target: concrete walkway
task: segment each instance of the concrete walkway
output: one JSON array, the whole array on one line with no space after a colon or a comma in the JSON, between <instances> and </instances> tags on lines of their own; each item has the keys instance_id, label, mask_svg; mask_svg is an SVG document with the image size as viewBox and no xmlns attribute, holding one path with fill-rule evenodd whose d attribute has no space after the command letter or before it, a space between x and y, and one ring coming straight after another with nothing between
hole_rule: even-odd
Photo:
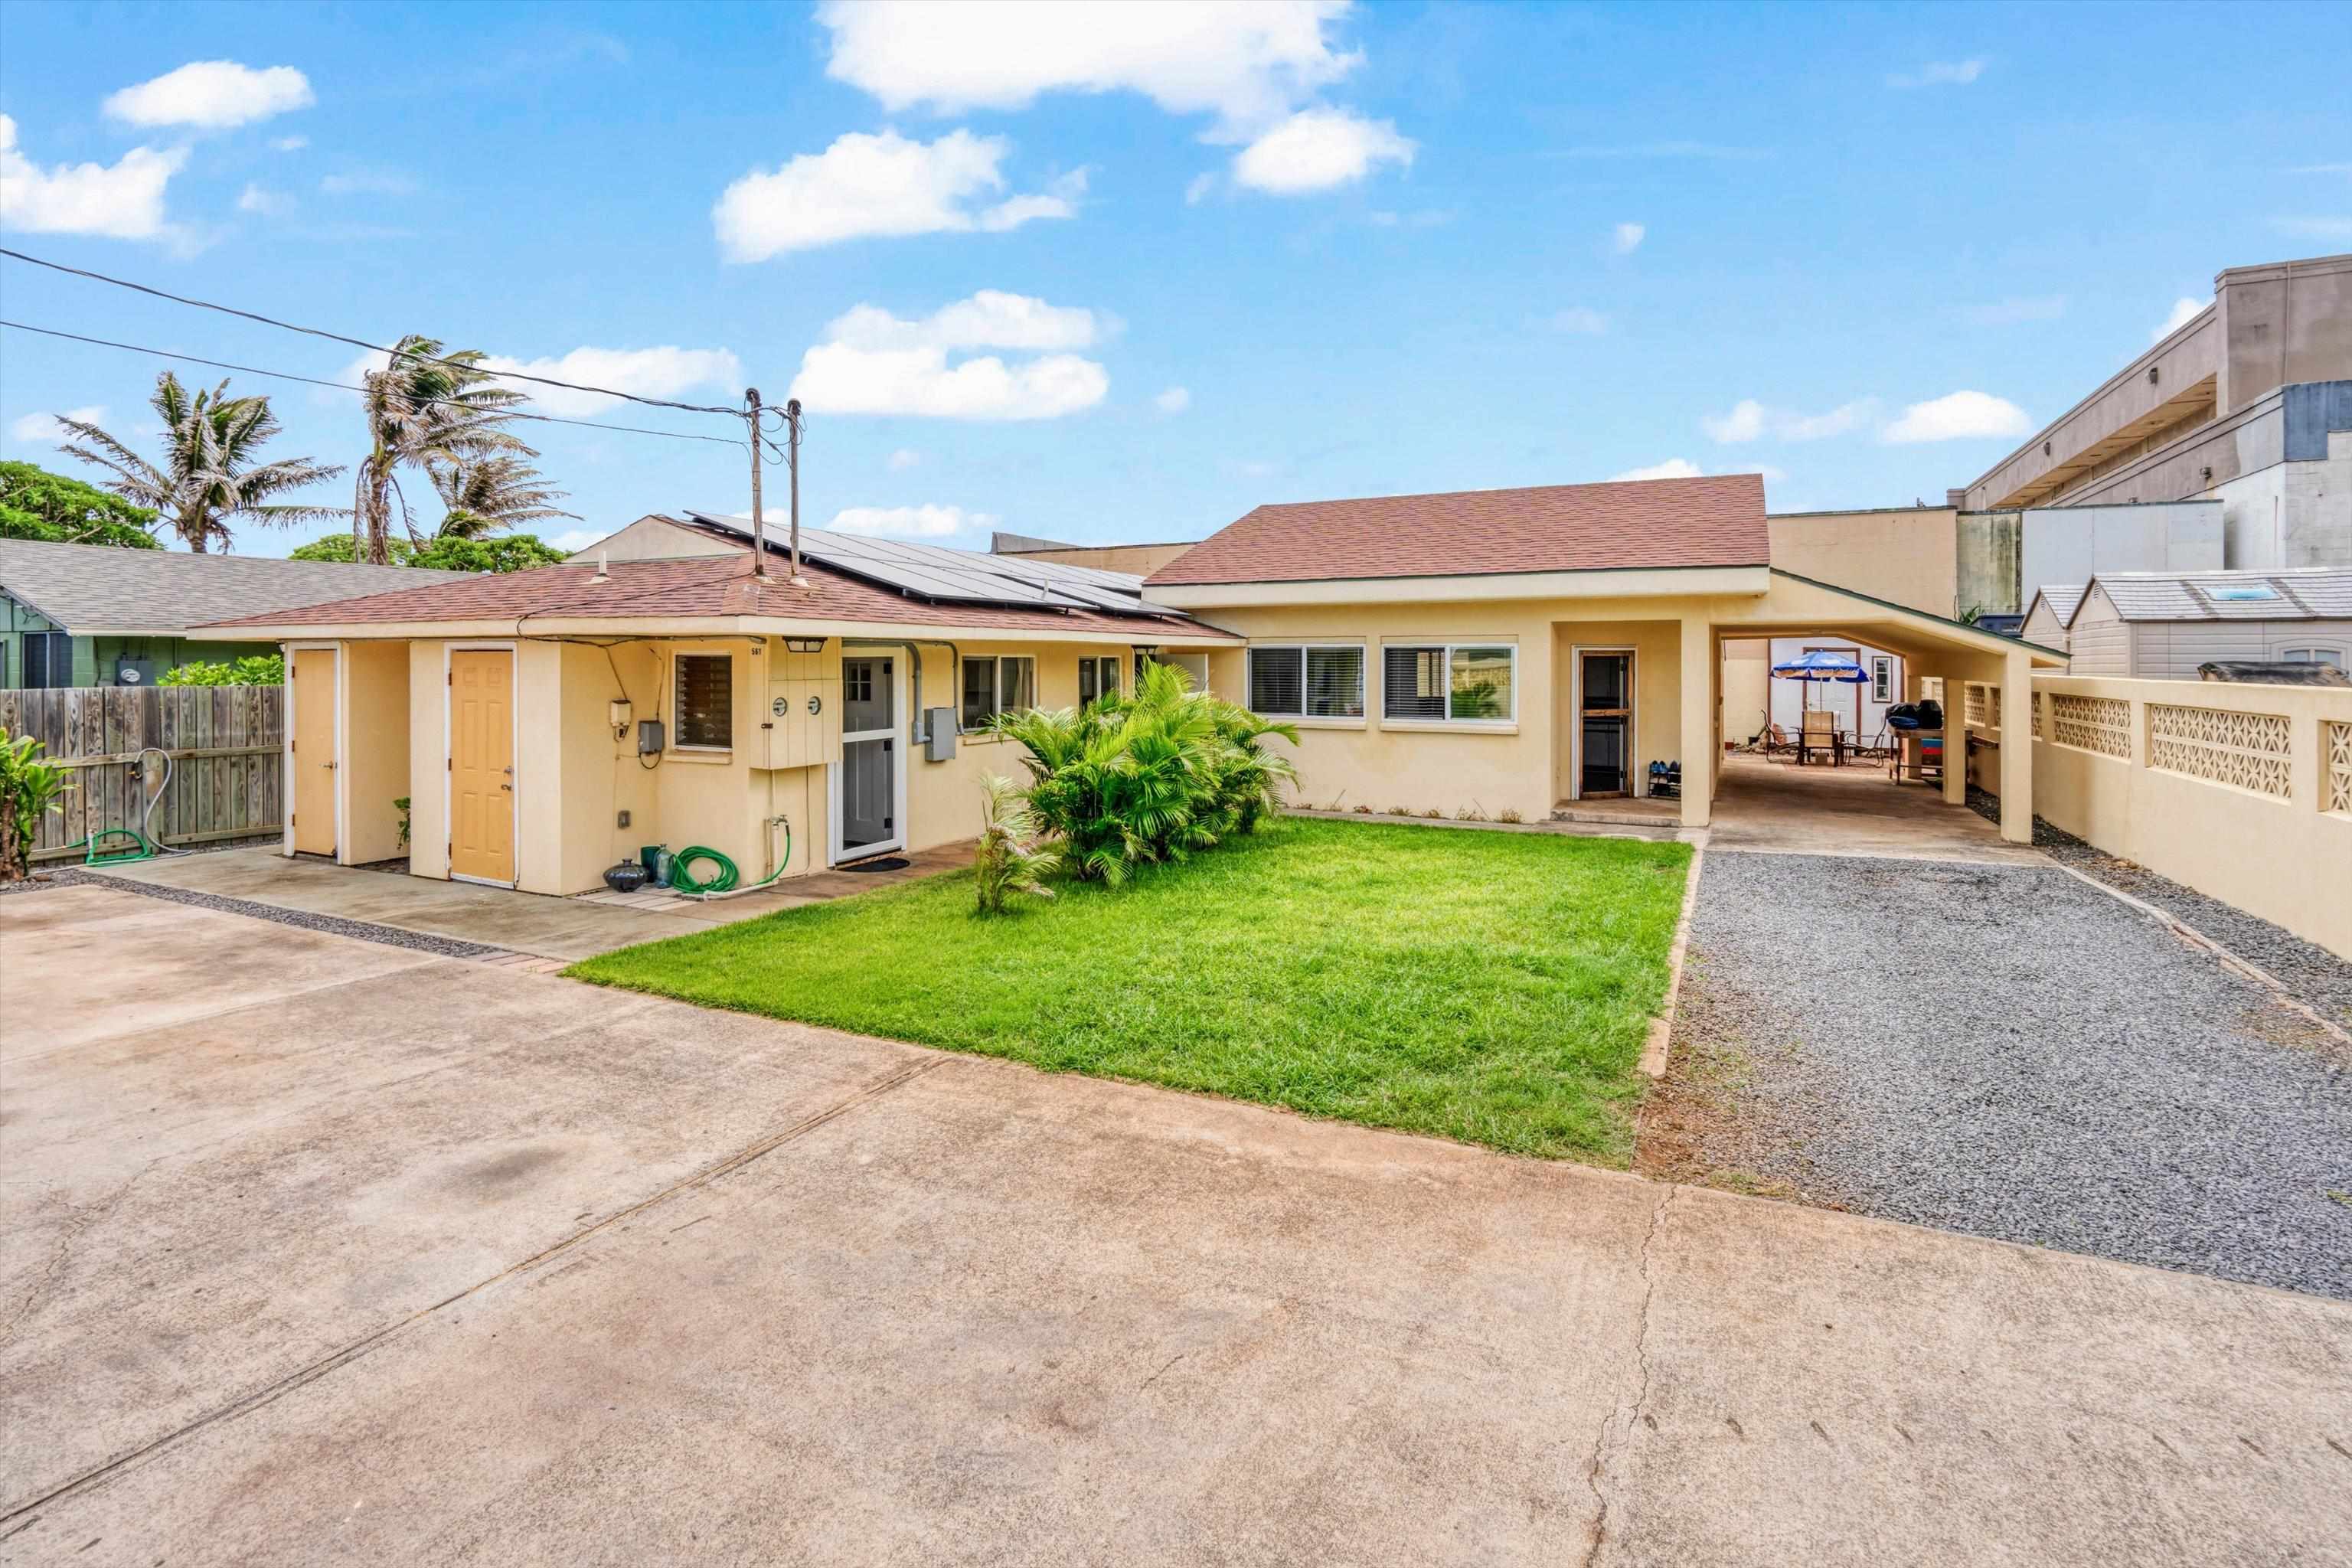
<instances>
[{"instance_id":1,"label":"concrete walkway","mask_svg":"<svg viewBox=\"0 0 2352 1568\"><path fill-rule=\"evenodd\" d=\"M1948 1563L2329 1562L2352 1531L2352 1306L1705 1191L687 1006L268 924L99 887L0 899L0 1110L7 1124L0 1269L0 1562L89 1564L475 1562Z\"/></svg>"},{"instance_id":2,"label":"concrete walkway","mask_svg":"<svg viewBox=\"0 0 2352 1568\"><path fill-rule=\"evenodd\" d=\"M555 898L468 883L347 868L258 848L160 858L106 869L109 876L478 943L569 962L627 946L746 920L782 909L849 896L970 864L971 847L967 842L915 853L904 869L875 873L822 872L790 879L770 890L705 903L657 892L625 900L605 893L590 898Z\"/></svg>"},{"instance_id":3,"label":"concrete walkway","mask_svg":"<svg viewBox=\"0 0 2352 1568\"><path fill-rule=\"evenodd\" d=\"M1745 755L1727 756L1708 832L1709 848L1754 852L1966 860L2032 865L2047 864L2037 850L2003 841L1997 826L1961 805L1947 805L1935 786L1892 783L1884 765L1806 766Z\"/></svg>"}]
</instances>

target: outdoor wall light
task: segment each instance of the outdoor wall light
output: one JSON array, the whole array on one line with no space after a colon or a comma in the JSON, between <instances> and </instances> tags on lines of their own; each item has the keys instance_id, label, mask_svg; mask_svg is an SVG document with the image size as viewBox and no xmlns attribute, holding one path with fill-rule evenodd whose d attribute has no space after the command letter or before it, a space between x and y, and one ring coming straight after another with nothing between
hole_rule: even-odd
<instances>
[{"instance_id":1,"label":"outdoor wall light","mask_svg":"<svg viewBox=\"0 0 2352 1568\"><path fill-rule=\"evenodd\" d=\"M785 647L790 653L821 653L824 646L824 638L785 638Z\"/></svg>"}]
</instances>

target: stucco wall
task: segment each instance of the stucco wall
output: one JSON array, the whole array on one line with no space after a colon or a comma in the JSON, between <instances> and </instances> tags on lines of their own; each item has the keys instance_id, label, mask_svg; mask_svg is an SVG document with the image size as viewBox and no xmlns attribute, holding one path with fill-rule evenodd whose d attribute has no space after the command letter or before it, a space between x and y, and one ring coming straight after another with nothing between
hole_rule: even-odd
<instances>
[{"instance_id":1,"label":"stucco wall","mask_svg":"<svg viewBox=\"0 0 2352 1568\"><path fill-rule=\"evenodd\" d=\"M2352 767L2330 771L2327 724L2352 727L2352 692L2307 688L2099 679L2042 676L2032 683L2043 709L2042 738L2032 744L2034 804L2039 816L2100 847L2264 918L2347 958L2352 953L2352 809L2327 810L2333 790L2352 797ZM2261 756L2278 754L2269 738L2284 733L2285 795L2157 765L2148 707L2160 703L2255 717L2252 745L2232 744ZM2121 757L2061 741L2053 699L2061 695L2119 702Z\"/></svg>"},{"instance_id":2,"label":"stucco wall","mask_svg":"<svg viewBox=\"0 0 2352 1568\"><path fill-rule=\"evenodd\" d=\"M1958 518L1955 509L1932 507L1860 511L1776 514L1768 520L1772 565L1781 569L1943 617L1954 615L1959 572Z\"/></svg>"},{"instance_id":3,"label":"stucco wall","mask_svg":"<svg viewBox=\"0 0 2352 1568\"><path fill-rule=\"evenodd\" d=\"M1770 679L1771 645L1769 639L1727 639L1723 646L1721 734L1727 740L1744 742L1758 734L1770 722Z\"/></svg>"}]
</instances>

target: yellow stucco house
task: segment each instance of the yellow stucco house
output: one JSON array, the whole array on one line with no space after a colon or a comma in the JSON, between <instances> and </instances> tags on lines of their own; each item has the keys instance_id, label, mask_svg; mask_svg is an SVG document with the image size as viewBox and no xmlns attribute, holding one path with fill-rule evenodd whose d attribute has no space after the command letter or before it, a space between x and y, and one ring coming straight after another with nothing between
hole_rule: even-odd
<instances>
[{"instance_id":1,"label":"yellow stucco house","mask_svg":"<svg viewBox=\"0 0 2352 1568\"><path fill-rule=\"evenodd\" d=\"M1681 823L1705 826L1720 773L1723 644L1769 637L1832 636L1902 655L1908 698L1927 680L1982 685L2009 734L2028 733L2032 671L2063 666L2060 653L1775 568L1760 477L1738 475L1261 506L1150 575L1144 592L1239 637L1208 657L1214 689L1300 726L1300 795L1312 803L1543 818L1587 795L1645 795L1653 762L1682 764ZM2031 748L2019 744L1997 758L2006 837L2031 840ZM1946 799L1964 800L1964 770L1946 770Z\"/></svg>"},{"instance_id":2,"label":"yellow stucco house","mask_svg":"<svg viewBox=\"0 0 2352 1568\"><path fill-rule=\"evenodd\" d=\"M2059 653L1773 568L1761 479L1750 475L1262 506L1143 579L1080 566L806 531L800 579L771 537L764 573L741 521L703 514L643 519L566 565L370 595L223 623L216 633L283 643L289 670L287 848L355 865L408 854L411 872L564 895L595 889L604 869L654 843L718 848L751 880L954 842L978 831L981 774L1021 775L1017 753L984 731L1001 710L1082 702L1128 683L1143 659L1178 664L1219 694L1298 724L1302 800L1540 820L1587 797L1648 795L1651 763L1682 764L1681 823L1706 825L1720 770L1723 645L1770 636L1834 635L1902 655L1906 685L1978 683L2001 730L2027 733L2031 671L2062 665ZM2000 787L2006 836L2024 842L2032 818L2029 746L1979 756ZM1946 799L1963 800L1963 770L1946 770Z\"/></svg>"},{"instance_id":3,"label":"yellow stucco house","mask_svg":"<svg viewBox=\"0 0 2352 1568\"><path fill-rule=\"evenodd\" d=\"M285 645L289 679L286 849L360 864L408 855L411 873L562 895L597 889L604 870L651 844L709 846L732 858L747 881L964 839L978 832L981 774L1022 775L1015 750L981 731L999 710L1076 703L1131 681L1138 659L1192 664L1238 639L1144 597L1134 576L808 531L799 581L773 539L762 573L740 522L693 514L623 531L614 550L564 565L373 595L241 619L236 635Z\"/></svg>"}]
</instances>

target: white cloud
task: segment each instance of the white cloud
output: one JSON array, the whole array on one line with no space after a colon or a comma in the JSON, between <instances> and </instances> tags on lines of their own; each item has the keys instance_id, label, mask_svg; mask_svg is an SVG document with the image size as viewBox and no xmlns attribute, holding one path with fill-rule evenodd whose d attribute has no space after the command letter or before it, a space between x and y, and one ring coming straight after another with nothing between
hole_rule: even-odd
<instances>
[{"instance_id":1,"label":"white cloud","mask_svg":"<svg viewBox=\"0 0 2352 1568\"><path fill-rule=\"evenodd\" d=\"M1642 244L1646 235L1646 226L1641 223L1622 222L1613 226L1611 242L1612 250L1619 255L1629 255Z\"/></svg>"},{"instance_id":2,"label":"white cloud","mask_svg":"<svg viewBox=\"0 0 2352 1568\"><path fill-rule=\"evenodd\" d=\"M1790 410L1771 408L1754 399L1742 399L1726 415L1702 416L1702 428L1717 443L1733 444L1753 441L1769 434L1778 440L1799 441L1820 439L1851 432L1867 422L1876 406L1874 399L1857 399L1819 415L1805 415Z\"/></svg>"},{"instance_id":3,"label":"white cloud","mask_svg":"<svg viewBox=\"0 0 2352 1568\"><path fill-rule=\"evenodd\" d=\"M1118 330L1116 319L1082 308L1053 307L1042 300L983 289L920 321L900 320L879 307L861 304L828 324L824 341L807 350L791 392L813 409L826 412L999 420L1052 418L1096 405L1108 395L1108 378L1102 365L1069 351L1090 347ZM1011 364L994 354L948 363L951 352L985 348L1024 351L1039 356Z\"/></svg>"},{"instance_id":4,"label":"white cloud","mask_svg":"<svg viewBox=\"0 0 2352 1568\"><path fill-rule=\"evenodd\" d=\"M1217 115L1219 140L1241 140L1353 69L1362 56L1335 51L1326 29L1349 9L1345 0L1137 0L1087 10L1081 20L1054 0L826 0L817 16L832 36L827 75L868 92L893 111L921 104L938 111L1022 109L1047 91L1137 91L1170 113Z\"/></svg>"},{"instance_id":5,"label":"white cloud","mask_svg":"<svg viewBox=\"0 0 2352 1568\"><path fill-rule=\"evenodd\" d=\"M887 508L852 507L838 511L828 526L835 531L862 534L920 538L938 538L991 528L1001 519L992 514L967 511L956 505L924 504Z\"/></svg>"},{"instance_id":6,"label":"white cloud","mask_svg":"<svg viewBox=\"0 0 2352 1568\"><path fill-rule=\"evenodd\" d=\"M1941 85L1967 85L1978 80L1987 63L1982 58L1948 62L1929 62L1916 73L1890 75L1886 79L1889 88L1909 89Z\"/></svg>"},{"instance_id":7,"label":"white cloud","mask_svg":"<svg viewBox=\"0 0 2352 1568\"><path fill-rule=\"evenodd\" d=\"M193 62L143 83L121 89L105 100L104 109L110 116L141 127L184 126L212 130L235 127L312 105L316 100L302 71L281 65L257 70L230 60Z\"/></svg>"},{"instance_id":8,"label":"white cloud","mask_svg":"<svg viewBox=\"0 0 2352 1568\"><path fill-rule=\"evenodd\" d=\"M103 425L108 411L101 405L92 405L69 410L61 415L46 412L37 412L20 416L8 426L8 433L16 442L55 444L70 438L57 422L61 418L87 424Z\"/></svg>"},{"instance_id":9,"label":"white cloud","mask_svg":"<svg viewBox=\"0 0 2352 1568\"><path fill-rule=\"evenodd\" d=\"M2287 216L2275 219L2274 226L2282 232L2292 236L2332 241L2352 238L2352 216Z\"/></svg>"},{"instance_id":10,"label":"white cloud","mask_svg":"<svg viewBox=\"0 0 2352 1568\"><path fill-rule=\"evenodd\" d=\"M1963 308L1960 313L1963 319L1974 326L1996 327L2057 320L2064 315L2068 302L2065 296L2043 296L2040 297L2011 297L1987 304Z\"/></svg>"},{"instance_id":11,"label":"white cloud","mask_svg":"<svg viewBox=\"0 0 2352 1568\"><path fill-rule=\"evenodd\" d=\"M239 211L264 216L278 216L292 210L297 204L290 195L271 190L254 183L247 183L240 195L236 205Z\"/></svg>"},{"instance_id":12,"label":"white cloud","mask_svg":"<svg viewBox=\"0 0 2352 1568\"><path fill-rule=\"evenodd\" d=\"M673 398L698 386L722 387L731 395L740 390L743 372L734 353L723 349L684 349L667 345L636 350L618 350L583 346L560 357L520 360L494 355L484 360L484 367L601 386L644 396ZM561 416L584 416L613 407L621 400L608 395L512 382L506 384L527 393L540 410ZM375 364L363 358L359 369L373 369Z\"/></svg>"},{"instance_id":13,"label":"white cloud","mask_svg":"<svg viewBox=\"0 0 2352 1568\"><path fill-rule=\"evenodd\" d=\"M1011 147L1003 138L977 136L960 129L926 144L887 129L878 134L849 133L837 138L823 153L797 155L772 172L752 171L728 185L712 210L716 233L727 260L747 262L853 238L974 230L1003 231L1038 218L1070 218L1086 186L1085 169L1065 175L1045 193L1019 195L982 207L980 199L1005 188L1001 165Z\"/></svg>"},{"instance_id":14,"label":"white cloud","mask_svg":"<svg viewBox=\"0 0 2352 1568\"><path fill-rule=\"evenodd\" d=\"M1552 329L1560 332L1586 335L1596 335L1607 332L1609 324L1608 318L1601 312L1588 307L1577 306L1563 309L1549 318L1549 323Z\"/></svg>"},{"instance_id":15,"label":"white cloud","mask_svg":"<svg viewBox=\"0 0 2352 1568\"><path fill-rule=\"evenodd\" d=\"M1291 195L1324 190L1364 179L1378 163L1390 163L1410 167L1417 144L1398 133L1391 121L1366 120L1342 109L1311 108L1294 114L1253 142L1233 161L1233 174L1237 184L1272 194Z\"/></svg>"},{"instance_id":16,"label":"white cloud","mask_svg":"<svg viewBox=\"0 0 2352 1568\"><path fill-rule=\"evenodd\" d=\"M892 471L903 471L919 466L922 460L922 454L911 448L898 448L890 453L886 461L887 468Z\"/></svg>"},{"instance_id":17,"label":"white cloud","mask_svg":"<svg viewBox=\"0 0 2352 1568\"><path fill-rule=\"evenodd\" d=\"M290 153L301 151L310 145L308 136L297 134L276 138L269 142L269 146L275 151L281 153Z\"/></svg>"},{"instance_id":18,"label":"white cloud","mask_svg":"<svg viewBox=\"0 0 2352 1568\"><path fill-rule=\"evenodd\" d=\"M111 166L90 163L44 169L19 151L16 121L0 113L0 226L35 232L84 234L120 238L173 237L174 232L164 215L165 186L186 161L185 148L160 152L144 147L131 149Z\"/></svg>"},{"instance_id":19,"label":"white cloud","mask_svg":"<svg viewBox=\"0 0 2352 1568\"><path fill-rule=\"evenodd\" d=\"M2150 333L2151 342L2160 341L2188 322L2202 310L2210 301L2182 296L2176 300L2165 318Z\"/></svg>"},{"instance_id":20,"label":"white cloud","mask_svg":"<svg viewBox=\"0 0 2352 1568\"><path fill-rule=\"evenodd\" d=\"M1675 458L1654 465L1631 469L1613 475L1608 482L1622 482L1694 478L1702 476L1702 469L1685 458Z\"/></svg>"},{"instance_id":21,"label":"white cloud","mask_svg":"<svg viewBox=\"0 0 2352 1568\"><path fill-rule=\"evenodd\" d=\"M1184 199L1187 205L1196 205L1214 191L1219 177L1213 173L1203 173L1195 176L1185 187Z\"/></svg>"},{"instance_id":22,"label":"white cloud","mask_svg":"<svg viewBox=\"0 0 2352 1568\"><path fill-rule=\"evenodd\" d=\"M2021 408L2004 399L1977 391L1962 390L1937 399L1908 405L1898 418L1880 433L1882 441L1891 444L1908 444L1955 439L2021 436L2033 429L2030 418Z\"/></svg>"},{"instance_id":23,"label":"white cloud","mask_svg":"<svg viewBox=\"0 0 2352 1568\"><path fill-rule=\"evenodd\" d=\"M1188 389L1179 384L1165 389L1153 398L1153 405L1161 413L1171 415L1181 414L1190 407L1192 397Z\"/></svg>"}]
</instances>

